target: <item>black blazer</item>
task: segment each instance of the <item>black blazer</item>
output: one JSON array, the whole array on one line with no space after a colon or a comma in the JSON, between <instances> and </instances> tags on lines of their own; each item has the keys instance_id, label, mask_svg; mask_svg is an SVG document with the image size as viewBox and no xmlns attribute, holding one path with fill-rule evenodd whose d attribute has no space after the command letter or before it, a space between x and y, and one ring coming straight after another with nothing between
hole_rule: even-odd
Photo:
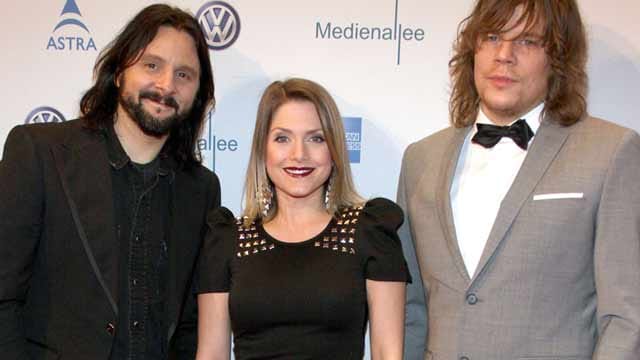
<instances>
[{"instance_id":1,"label":"black blazer","mask_svg":"<svg viewBox=\"0 0 640 360\"><path fill-rule=\"evenodd\" d=\"M79 119L63 123L17 126L10 133L5 144L4 157L0 164L0 359L108 359L111 350L118 303L118 245L115 236L111 174L105 138L100 134L84 129ZM197 311L194 297L191 292L193 271L206 226L206 213L220 203L219 182L215 174L200 166L190 171L176 170L170 193L168 322L169 348L173 358L194 358L196 345Z\"/></svg>"}]
</instances>

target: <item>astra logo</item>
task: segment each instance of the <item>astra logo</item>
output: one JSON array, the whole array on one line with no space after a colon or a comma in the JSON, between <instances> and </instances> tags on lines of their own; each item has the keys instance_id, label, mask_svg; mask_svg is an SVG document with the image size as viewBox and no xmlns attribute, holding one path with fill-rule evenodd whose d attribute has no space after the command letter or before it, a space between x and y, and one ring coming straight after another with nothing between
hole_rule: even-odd
<instances>
[{"instance_id":1,"label":"astra logo","mask_svg":"<svg viewBox=\"0 0 640 360\"><path fill-rule=\"evenodd\" d=\"M349 156L350 163L360 163L360 159L362 134L362 118L354 117L343 117L343 121L345 130L346 143Z\"/></svg>"},{"instance_id":2,"label":"astra logo","mask_svg":"<svg viewBox=\"0 0 640 360\"><path fill-rule=\"evenodd\" d=\"M422 28L413 27L405 25L399 22L398 15L399 0L395 0L394 23L387 26L372 26L355 22L348 24L338 24L330 22L315 22L315 39L321 39L351 41L392 41L396 43L396 65L400 65L402 42L407 41L423 42L425 38L425 30Z\"/></svg>"},{"instance_id":3,"label":"astra logo","mask_svg":"<svg viewBox=\"0 0 640 360\"><path fill-rule=\"evenodd\" d=\"M240 31L240 17L233 7L222 1L212 1L203 5L199 10L196 17L199 22L207 42L209 48L213 50L222 50L231 46L238 38Z\"/></svg>"},{"instance_id":4,"label":"astra logo","mask_svg":"<svg viewBox=\"0 0 640 360\"><path fill-rule=\"evenodd\" d=\"M213 110L210 110L206 116L206 126L201 138L197 142L197 146L212 171L216 170L215 169L216 152L234 152L238 150L239 146L239 142L237 139L217 138L213 130Z\"/></svg>"},{"instance_id":5,"label":"astra logo","mask_svg":"<svg viewBox=\"0 0 640 360\"><path fill-rule=\"evenodd\" d=\"M52 107L46 106L41 106L31 111L27 116L25 120L25 124L40 123L51 123L64 122L66 119L59 111Z\"/></svg>"},{"instance_id":6,"label":"astra logo","mask_svg":"<svg viewBox=\"0 0 640 360\"><path fill-rule=\"evenodd\" d=\"M82 16L75 0L67 0L61 12L59 21L53 30L52 34L49 38L46 49L50 51L81 51L98 50L87 26L81 20Z\"/></svg>"},{"instance_id":7,"label":"astra logo","mask_svg":"<svg viewBox=\"0 0 640 360\"><path fill-rule=\"evenodd\" d=\"M49 38L49 42L47 42L47 50L54 51L87 51L91 50L96 51L96 43L94 42L88 27L82 21L82 15L75 0L66 0L64 6L60 15L60 19L53 29L53 33Z\"/></svg>"}]
</instances>

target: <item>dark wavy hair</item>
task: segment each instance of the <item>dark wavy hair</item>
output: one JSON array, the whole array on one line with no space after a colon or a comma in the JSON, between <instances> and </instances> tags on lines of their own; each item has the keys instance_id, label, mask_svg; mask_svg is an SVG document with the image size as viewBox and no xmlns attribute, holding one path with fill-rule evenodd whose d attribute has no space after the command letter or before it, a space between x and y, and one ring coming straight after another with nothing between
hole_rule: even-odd
<instances>
[{"instance_id":1,"label":"dark wavy hair","mask_svg":"<svg viewBox=\"0 0 640 360\"><path fill-rule=\"evenodd\" d=\"M179 126L172 129L164 149L186 168L201 164L201 155L196 146L196 142L202 129L207 110L215 106L213 74L212 73L208 47L201 29L196 19L190 14L180 9L162 4L156 4L144 8L126 25L120 33L100 54L94 68L95 83L83 96L80 103L81 118L87 128L94 130L102 130L112 125L118 104L118 89L115 83L124 70L136 63L148 45L152 42L161 26L168 26L187 33L194 39L201 70L199 87L190 114Z\"/></svg>"},{"instance_id":2,"label":"dark wavy hair","mask_svg":"<svg viewBox=\"0 0 640 360\"><path fill-rule=\"evenodd\" d=\"M519 7L523 10L514 27L524 23L526 32L531 30L539 24L543 25L543 42L549 61L551 72L548 82L548 92L545 98L544 113L549 119L566 126L574 124L586 114L586 97L588 82L586 71L587 53L587 41L584 26L575 0L478 0L471 14L459 24L457 38L454 44L454 55L449 62L451 81L451 92L449 106L451 123L456 127L464 127L473 124L476 118L480 101L474 80L474 57L480 38L488 33L505 32L509 30L504 28Z\"/></svg>"}]
</instances>

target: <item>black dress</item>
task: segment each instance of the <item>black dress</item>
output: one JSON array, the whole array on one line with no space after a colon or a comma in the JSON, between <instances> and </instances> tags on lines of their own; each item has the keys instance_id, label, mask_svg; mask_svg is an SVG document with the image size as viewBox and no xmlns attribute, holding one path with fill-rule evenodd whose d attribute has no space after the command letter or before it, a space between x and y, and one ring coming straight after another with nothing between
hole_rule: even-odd
<instances>
[{"instance_id":1,"label":"black dress","mask_svg":"<svg viewBox=\"0 0 640 360\"><path fill-rule=\"evenodd\" d=\"M229 292L229 308L234 340L234 353L237 360L258 359L362 359L364 351L364 337L367 319L366 279L385 281L411 281L396 231L403 221L403 213L397 205L386 199L379 198L368 201L365 206L343 209L337 219L333 218L320 234L306 241L295 243L281 242L267 234L259 222L245 228L226 207L218 209L209 215L210 231L204 242L199 265L196 287L198 293L215 292Z\"/></svg>"}]
</instances>

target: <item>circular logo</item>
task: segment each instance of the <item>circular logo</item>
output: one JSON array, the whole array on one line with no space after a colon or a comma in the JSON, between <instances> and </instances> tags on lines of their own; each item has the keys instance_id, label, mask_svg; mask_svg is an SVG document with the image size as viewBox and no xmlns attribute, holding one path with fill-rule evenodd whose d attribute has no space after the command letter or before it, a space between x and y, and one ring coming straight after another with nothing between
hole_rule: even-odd
<instances>
[{"instance_id":1,"label":"circular logo","mask_svg":"<svg viewBox=\"0 0 640 360\"><path fill-rule=\"evenodd\" d=\"M233 44L238 38L240 31L240 19L238 14L235 9L225 2L221 1L212 1L203 5L197 13L196 17L200 25L209 48L213 50L222 50L227 48Z\"/></svg>"},{"instance_id":2,"label":"circular logo","mask_svg":"<svg viewBox=\"0 0 640 360\"><path fill-rule=\"evenodd\" d=\"M40 123L54 123L63 122L66 120L60 112L54 108L46 106L42 106L35 109L29 113L25 120L25 124Z\"/></svg>"}]
</instances>

